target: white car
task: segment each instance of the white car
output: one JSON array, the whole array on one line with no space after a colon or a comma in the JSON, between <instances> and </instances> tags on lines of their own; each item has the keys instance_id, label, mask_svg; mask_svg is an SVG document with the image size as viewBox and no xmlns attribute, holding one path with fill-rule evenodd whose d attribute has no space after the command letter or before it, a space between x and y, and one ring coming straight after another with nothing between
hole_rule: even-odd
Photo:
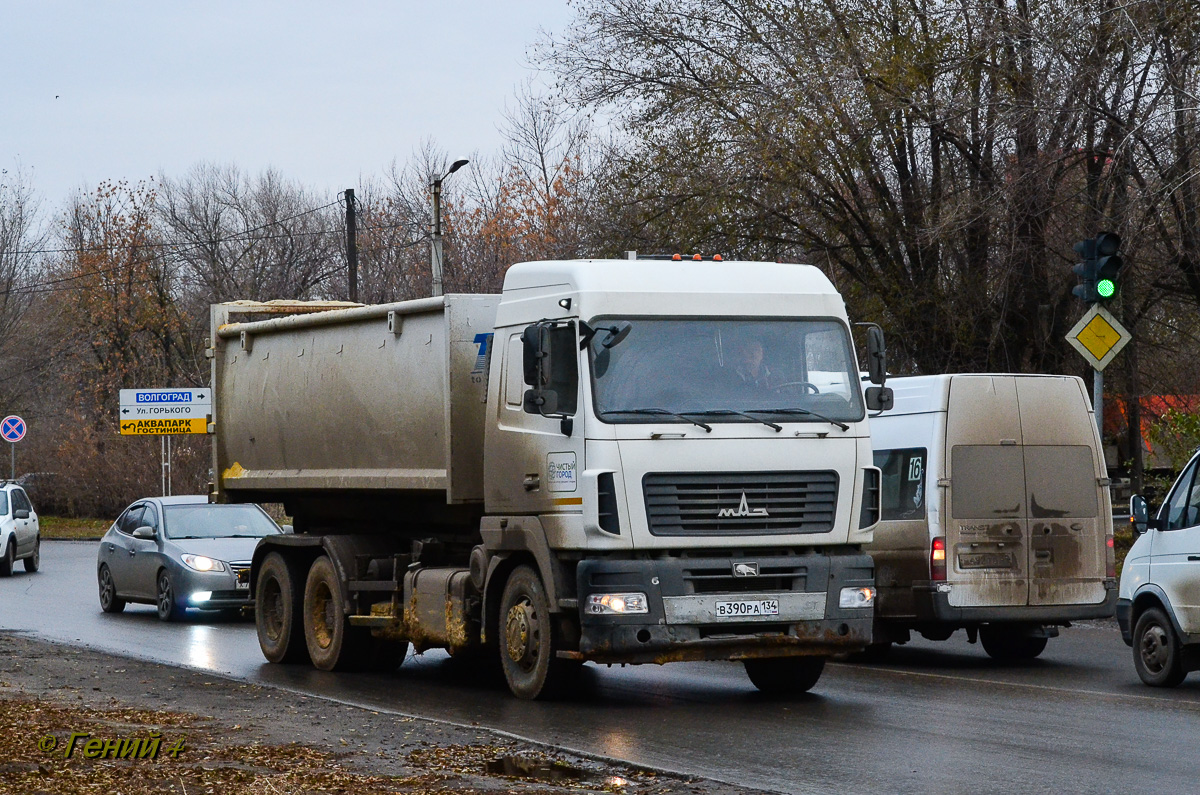
<instances>
[{"instance_id":1,"label":"white car","mask_svg":"<svg viewBox=\"0 0 1200 795\"><path fill-rule=\"evenodd\" d=\"M17 560L23 560L26 572L32 573L38 570L40 563L40 530L37 515L25 491L14 483L5 483L0 489L0 576L5 577L12 575Z\"/></svg>"},{"instance_id":2,"label":"white car","mask_svg":"<svg viewBox=\"0 0 1200 795\"><path fill-rule=\"evenodd\" d=\"M1200 457L1198 453L1180 475L1156 516L1150 519L1145 498L1134 496L1131 500L1131 516L1137 537L1126 558L1121 578L1116 613L1123 639L1132 646L1135 667L1144 684L1157 687L1173 687L1181 683L1189 671L1200 670L1200 478L1196 478Z\"/></svg>"}]
</instances>

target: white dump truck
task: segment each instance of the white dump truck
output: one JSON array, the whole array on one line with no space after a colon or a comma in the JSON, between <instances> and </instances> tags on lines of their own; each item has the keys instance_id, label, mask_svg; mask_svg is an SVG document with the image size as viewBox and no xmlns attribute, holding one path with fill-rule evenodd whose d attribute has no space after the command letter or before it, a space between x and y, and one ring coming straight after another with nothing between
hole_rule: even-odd
<instances>
[{"instance_id":1,"label":"white dump truck","mask_svg":"<svg viewBox=\"0 0 1200 795\"><path fill-rule=\"evenodd\" d=\"M261 648L271 662L309 659L318 669L395 668L411 646L499 660L512 693L528 699L560 693L582 663L661 663L686 660L742 660L754 685L776 694L808 690L817 680L828 655L864 649L872 638L873 564L864 550L879 514L879 471L873 464L865 411L888 403L887 387L862 388L844 302L823 274L811 266L751 262L587 260L521 263L508 270L502 295L450 295L375 306L235 302L211 307L215 501L283 503L296 532L265 540L256 550L250 576ZM868 342L871 369L882 384L883 337L872 327Z\"/></svg>"}]
</instances>

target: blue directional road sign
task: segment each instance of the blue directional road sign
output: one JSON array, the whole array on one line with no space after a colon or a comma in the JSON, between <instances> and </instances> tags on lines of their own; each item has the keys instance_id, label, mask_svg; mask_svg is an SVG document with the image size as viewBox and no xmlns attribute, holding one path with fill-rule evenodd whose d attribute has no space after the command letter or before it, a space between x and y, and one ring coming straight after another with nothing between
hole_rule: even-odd
<instances>
[{"instance_id":1,"label":"blue directional road sign","mask_svg":"<svg viewBox=\"0 0 1200 795\"><path fill-rule=\"evenodd\" d=\"M13 443L21 441L26 433L27 428L25 422L21 417L14 415L9 415L0 422L0 436L6 441Z\"/></svg>"}]
</instances>

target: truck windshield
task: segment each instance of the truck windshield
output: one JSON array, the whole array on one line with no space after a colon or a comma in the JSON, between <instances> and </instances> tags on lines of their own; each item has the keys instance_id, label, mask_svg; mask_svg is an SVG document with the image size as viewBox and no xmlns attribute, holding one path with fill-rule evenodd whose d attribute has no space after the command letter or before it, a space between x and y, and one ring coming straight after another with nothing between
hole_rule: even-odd
<instances>
[{"instance_id":1,"label":"truck windshield","mask_svg":"<svg viewBox=\"0 0 1200 795\"><path fill-rule=\"evenodd\" d=\"M633 326L627 338L609 348L603 348L605 332L597 333L588 346L595 407L599 418L610 423L676 422L680 423L831 422L838 424L861 420L864 414L858 373L846 325L834 319L694 318L682 319L607 317L593 320L592 327L606 327L624 319Z\"/></svg>"}]
</instances>

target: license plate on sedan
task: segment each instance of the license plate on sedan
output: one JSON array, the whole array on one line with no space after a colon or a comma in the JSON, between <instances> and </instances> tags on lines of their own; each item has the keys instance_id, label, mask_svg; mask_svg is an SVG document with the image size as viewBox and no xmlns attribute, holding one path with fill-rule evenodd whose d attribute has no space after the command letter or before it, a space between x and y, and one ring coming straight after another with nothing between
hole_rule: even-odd
<instances>
[{"instance_id":1,"label":"license plate on sedan","mask_svg":"<svg viewBox=\"0 0 1200 795\"><path fill-rule=\"evenodd\" d=\"M249 590L249 582L247 581L244 582L240 580L236 583L236 590Z\"/></svg>"},{"instance_id":2,"label":"license plate on sedan","mask_svg":"<svg viewBox=\"0 0 1200 795\"><path fill-rule=\"evenodd\" d=\"M761 599L757 600L716 601L715 605L715 615L723 618L730 617L740 617L771 616L779 614L779 601L775 599Z\"/></svg>"}]
</instances>

